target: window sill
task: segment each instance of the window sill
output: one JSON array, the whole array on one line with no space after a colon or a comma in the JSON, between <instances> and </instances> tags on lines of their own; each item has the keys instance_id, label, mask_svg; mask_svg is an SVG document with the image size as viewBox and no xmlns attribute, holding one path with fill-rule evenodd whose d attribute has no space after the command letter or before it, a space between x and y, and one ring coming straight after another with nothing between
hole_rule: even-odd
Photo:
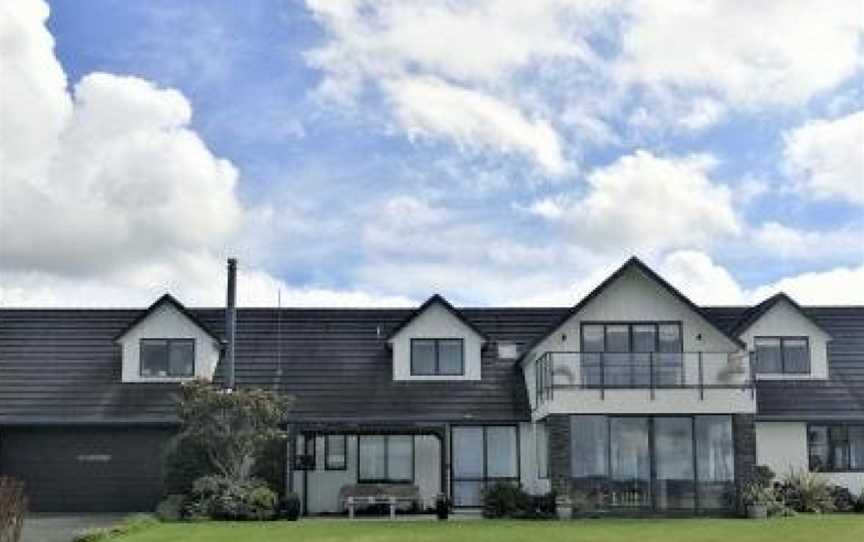
<instances>
[{"instance_id":1,"label":"window sill","mask_svg":"<svg viewBox=\"0 0 864 542\"><path fill-rule=\"evenodd\" d=\"M789 373L791 374L782 373L758 374L754 375L756 380L764 380L768 381L773 380L827 380L827 377L816 376L811 373L802 374Z\"/></svg>"}]
</instances>

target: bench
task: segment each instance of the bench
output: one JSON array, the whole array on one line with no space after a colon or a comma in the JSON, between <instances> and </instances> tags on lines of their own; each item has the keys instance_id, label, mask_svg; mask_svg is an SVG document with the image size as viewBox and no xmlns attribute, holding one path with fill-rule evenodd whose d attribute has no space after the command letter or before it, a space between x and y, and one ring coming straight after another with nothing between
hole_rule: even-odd
<instances>
[{"instance_id":1,"label":"bench","mask_svg":"<svg viewBox=\"0 0 864 542\"><path fill-rule=\"evenodd\" d=\"M379 505L388 505L390 518L395 519L397 507L401 505L409 507L419 505L421 500L419 489L416 485L400 484L351 484L341 487L339 494L340 504L348 512L349 518L353 519L358 508Z\"/></svg>"}]
</instances>

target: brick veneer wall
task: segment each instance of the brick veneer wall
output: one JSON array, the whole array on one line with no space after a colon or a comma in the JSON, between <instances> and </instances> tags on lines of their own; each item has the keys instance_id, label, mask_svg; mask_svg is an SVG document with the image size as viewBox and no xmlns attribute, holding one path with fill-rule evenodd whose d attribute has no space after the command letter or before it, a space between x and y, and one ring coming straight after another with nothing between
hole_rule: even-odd
<instances>
[{"instance_id":1,"label":"brick veneer wall","mask_svg":"<svg viewBox=\"0 0 864 542\"><path fill-rule=\"evenodd\" d=\"M551 415L546 418L548 437L549 461L550 475L552 487L559 495L568 495L570 484L570 458L571 454L570 447L571 443L570 432L570 415Z\"/></svg>"}]
</instances>

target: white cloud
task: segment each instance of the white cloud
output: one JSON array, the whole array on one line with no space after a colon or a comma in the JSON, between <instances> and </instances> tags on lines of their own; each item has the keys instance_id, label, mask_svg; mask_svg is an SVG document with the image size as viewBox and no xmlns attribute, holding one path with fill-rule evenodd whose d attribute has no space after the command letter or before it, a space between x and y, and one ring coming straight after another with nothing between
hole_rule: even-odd
<instances>
[{"instance_id":1,"label":"white cloud","mask_svg":"<svg viewBox=\"0 0 864 542\"><path fill-rule=\"evenodd\" d=\"M814 120L786 134L785 138L784 158L791 175L795 176L799 189L806 194L818 199L840 199L864 206L864 111L859 111L841 118L830 120Z\"/></svg>"},{"instance_id":2,"label":"white cloud","mask_svg":"<svg viewBox=\"0 0 864 542\"><path fill-rule=\"evenodd\" d=\"M859 226L852 225L839 229L825 232L817 231L808 231L790 227L777 222L766 222L751 232L753 245L761 254L774 256L784 259L791 259L821 261L829 261L834 258L843 257L855 259L864 257L864 230Z\"/></svg>"},{"instance_id":3,"label":"white cloud","mask_svg":"<svg viewBox=\"0 0 864 542\"><path fill-rule=\"evenodd\" d=\"M711 180L709 174L717 162L707 154L681 157L661 157L644 150L639 150L608 165L594 170L587 177L588 189L584 196L536 202L531 210L547 218L559 219L570 225L575 244L601 250L622 250L636 252L709 245L717 240L740 234L741 227L734 211L730 190Z\"/></svg>"},{"instance_id":4,"label":"white cloud","mask_svg":"<svg viewBox=\"0 0 864 542\"><path fill-rule=\"evenodd\" d=\"M657 268L660 274L697 304L733 305L738 304L755 304L778 292L784 292L803 305L821 305L836 304L843 305L864 304L864 262L856 266L840 266L822 271L809 272L780 278L773 282L751 288L743 288L725 268L717 264L705 253L694 251L679 251L670 254L660 261Z\"/></svg>"},{"instance_id":5,"label":"white cloud","mask_svg":"<svg viewBox=\"0 0 864 542\"><path fill-rule=\"evenodd\" d=\"M730 2L723 0L671 3L664 0L638 0L628 4L629 19L622 34L622 53L617 70L622 79L667 92L702 92L721 98L732 107L757 107L769 105L798 105L819 93L833 88L853 75L861 66L861 33L864 28L864 10L859 0L837 0L821 4L816 10L810 0L775 0L756 2Z\"/></svg>"},{"instance_id":6,"label":"white cloud","mask_svg":"<svg viewBox=\"0 0 864 542\"><path fill-rule=\"evenodd\" d=\"M4 81L0 109L0 305L112 306L148 303L167 289L188 303L219 305L224 302L224 257L232 248L250 212L241 206L234 189L239 174L229 161L215 157L189 125L193 108L177 90L159 88L146 80L103 73L85 75L68 94L65 73L53 53L53 40L45 28L48 6L39 2L4 2L0 7L0 80ZM251 264L241 280L240 299L244 302L273 305L279 288L285 293L285 304L408 304L409 300L354 291L290 287Z\"/></svg>"},{"instance_id":7,"label":"white cloud","mask_svg":"<svg viewBox=\"0 0 864 542\"><path fill-rule=\"evenodd\" d=\"M716 100L708 98L695 99L685 114L679 118L679 124L686 129L694 131L700 130L715 124L722 118L725 111L725 106Z\"/></svg>"},{"instance_id":8,"label":"white cloud","mask_svg":"<svg viewBox=\"0 0 864 542\"><path fill-rule=\"evenodd\" d=\"M491 96L472 90L455 86L438 79L426 77L391 81L384 86L394 104L395 116L405 131L412 136L417 135L448 138L463 148L489 147L504 152L520 152L532 158L551 174L562 174L567 168L558 136L548 121L540 119L530 120L517 109Z\"/></svg>"}]
</instances>

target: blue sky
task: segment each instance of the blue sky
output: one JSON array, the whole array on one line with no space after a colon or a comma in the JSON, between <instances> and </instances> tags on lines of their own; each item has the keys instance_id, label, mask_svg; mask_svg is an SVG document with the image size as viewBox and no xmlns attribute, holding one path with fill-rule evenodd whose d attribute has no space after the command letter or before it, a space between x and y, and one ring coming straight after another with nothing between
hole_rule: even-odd
<instances>
[{"instance_id":1,"label":"blue sky","mask_svg":"<svg viewBox=\"0 0 864 542\"><path fill-rule=\"evenodd\" d=\"M461 304L570 304L630 254L638 254L700 302L747 303L783 287L806 302L864 302L864 52L861 2L839 2L815 14L807 2L768 2L758 7L709 1L674 7L655 1L513 3L493 0L471 3L335 1L331 2L55 0L45 24L38 9L4 30L34 50L6 69L24 71L44 93L11 93L3 106L14 112L39 108L57 131L31 137L52 142L45 171L21 166L3 184L42 190L47 213L73 217L57 232L35 232L25 217L7 218L2 293L9 304L136 304L169 287L191 303L219 303L221 258L237 253L247 272L247 302L267 305L281 289L288 304L412 304L436 290ZM95 196L75 206L62 196L61 186L78 184ZM172 155L156 166L147 138L165 139ZM112 115L129 116L122 133L107 128ZM193 209L177 224L166 210ZM25 37L43 35L47 27L55 47ZM125 208L110 208L121 183ZM230 172L207 173L225 160ZM96 166L72 167L84 155ZM45 75L58 64L62 72L50 81ZM69 243L69 229L84 232ZM41 130L35 120L24 129Z\"/></svg>"}]
</instances>

